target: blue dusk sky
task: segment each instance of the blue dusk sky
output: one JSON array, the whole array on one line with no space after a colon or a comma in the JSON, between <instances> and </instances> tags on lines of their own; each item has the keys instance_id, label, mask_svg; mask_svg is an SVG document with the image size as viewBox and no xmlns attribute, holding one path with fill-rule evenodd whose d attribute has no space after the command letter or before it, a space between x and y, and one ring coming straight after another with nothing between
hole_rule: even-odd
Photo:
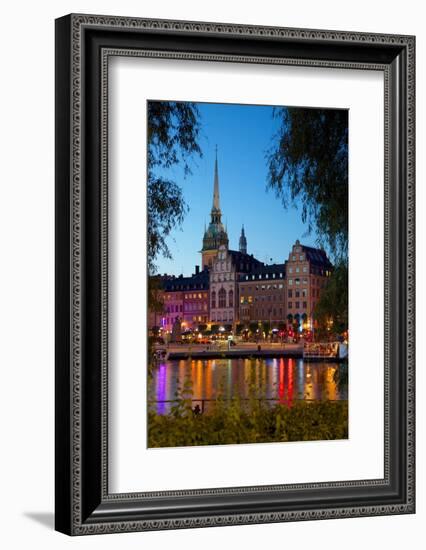
<instances>
[{"instance_id":1,"label":"blue dusk sky","mask_svg":"<svg viewBox=\"0 0 426 550\"><path fill-rule=\"evenodd\" d=\"M218 167L222 221L227 227L230 249L237 250L243 223L247 240L247 252L265 263L282 263L287 259L291 247L298 238L305 245L316 246L316 233L307 234L307 226L302 223L300 210L297 206L285 209L273 191L267 189L267 170L266 153L273 144L273 138L279 127L279 121L272 116L272 106L262 106L198 103L201 119L200 145L203 153L203 158L195 158L191 165L192 174L184 178L182 168L178 165L167 172L167 176L181 186L185 200L189 208L182 226L171 233L167 241L174 259L156 258L158 273L192 275L196 265L201 265L201 251L205 224L209 224L213 195L215 149L216 143L218 148Z\"/></svg>"}]
</instances>

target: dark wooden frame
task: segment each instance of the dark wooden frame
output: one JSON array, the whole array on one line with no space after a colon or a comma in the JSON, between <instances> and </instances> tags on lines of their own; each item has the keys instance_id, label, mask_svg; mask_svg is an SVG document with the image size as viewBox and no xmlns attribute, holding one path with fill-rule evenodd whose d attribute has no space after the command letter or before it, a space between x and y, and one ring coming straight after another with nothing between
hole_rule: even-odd
<instances>
[{"instance_id":1,"label":"dark wooden frame","mask_svg":"<svg viewBox=\"0 0 426 550\"><path fill-rule=\"evenodd\" d=\"M115 532L391 514L414 513L414 108L414 37L329 31L82 15L70 15L56 20L56 448L56 529L71 535ZM109 494L107 482L107 209L106 127L108 112L106 85L108 58L112 55L200 59L213 61L286 64L380 70L385 74L385 317L385 474L384 479L311 484L250 487L150 493Z\"/></svg>"}]
</instances>

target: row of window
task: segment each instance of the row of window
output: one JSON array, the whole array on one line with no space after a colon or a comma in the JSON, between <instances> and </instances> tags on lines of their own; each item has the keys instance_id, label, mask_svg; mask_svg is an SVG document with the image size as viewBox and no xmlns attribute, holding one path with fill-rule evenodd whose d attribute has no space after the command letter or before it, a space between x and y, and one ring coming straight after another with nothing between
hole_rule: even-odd
<instances>
[{"instance_id":1,"label":"row of window","mask_svg":"<svg viewBox=\"0 0 426 550\"><path fill-rule=\"evenodd\" d=\"M179 305L173 305L167 306L166 311L166 313L172 313L177 312L175 313L182 312L182 304Z\"/></svg>"},{"instance_id":2,"label":"row of window","mask_svg":"<svg viewBox=\"0 0 426 550\"><path fill-rule=\"evenodd\" d=\"M223 287L218 292L216 297L216 291L212 291L211 296L211 308L214 309L216 308L216 303L218 308L234 307L234 293L232 289L227 293ZM227 295L228 293L228 305L227 302Z\"/></svg>"},{"instance_id":3,"label":"row of window","mask_svg":"<svg viewBox=\"0 0 426 550\"><path fill-rule=\"evenodd\" d=\"M231 269L231 265L230 263L226 264L225 262L217 262L214 267L214 271L230 271Z\"/></svg>"},{"instance_id":4,"label":"row of window","mask_svg":"<svg viewBox=\"0 0 426 550\"><path fill-rule=\"evenodd\" d=\"M248 286L247 287L241 286L241 293L244 295L245 291L250 292L254 289L258 291L259 290L267 290L274 289L272 290L280 289L280 290L284 288L284 284L270 284L266 285L255 285L254 287Z\"/></svg>"},{"instance_id":5,"label":"row of window","mask_svg":"<svg viewBox=\"0 0 426 550\"><path fill-rule=\"evenodd\" d=\"M199 311L201 308L203 311L207 311L207 303L205 302L201 304L200 303L196 303L188 302L190 303L185 303L185 307L184 308L185 312L190 311Z\"/></svg>"},{"instance_id":6,"label":"row of window","mask_svg":"<svg viewBox=\"0 0 426 550\"><path fill-rule=\"evenodd\" d=\"M185 318L186 320L196 322L200 322L207 323L207 316L192 316L192 318L191 319Z\"/></svg>"},{"instance_id":7,"label":"row of window","mask_svg":"<svg viewBox=\"0 0 426 550\"><path fill-rule=\"evenodd\" d=\"M262 278L267 279L283 278L283 273L274 273L270 274L266 273L266 274L247 275L245 276L245 280L249 280L249 279L253 280L257 279L261 280Z\"/></svg>"},{"instance_id":8,"label":"row of window","mask_svg":"<svg viewBox=\"0 0 426 550\"><path fill-rule=\"evenodd\" d=\"M300 254L298 259L300 260L298 261L303 261L305 260L305 256L304 254ZM291 257L292 261L297 261L297 257L294 253Z\"/></svg>"},{"instance_id":9,"label":"row of window","mask_svg":"<svg viewBox=\"0 0 426 550\"><path fill-rule=\"evenodd\" d=\"M288 270L291 275L293 272L298 273L300 272L300 267L298 266L294 268L293 267L289 267ZM308 266L303 266L302 270L304 274L305 273L308 273Z\"/></svg>"},{"instance_id":10,"label":"row of window","mask_svg":"<svg viewBox=\"0 0 426 550\"><path fill-rule=\"evenodd\" d=\"M254 319L261 320L267 320L271 318L277 318L282 319L283 315L283 308L274 308L270 309L254 309L253 311L253 315Z\"/></svg>"},{"instance_id":11,"label":"row of window","mask_svg":"<svg viewBox=\"0 0 426 550\"><path fill-rule=\"evenodd\" d=\"M188 294L185 294L185 299L207 299L208 294L206 293L192 293Z\"/></svg>"},{"instance_id":12,"label":"row of window","mask_svg":"<svg viewBox=\"0 0 426 550\"><path fill-rule=\"evenodd\" d=\"M300 297L301 294L303 298L304 297L307 297L308 291L307 289L303 289L299 290L295 290L294 293L294 294L296 298ZM293 296L293 291L294 290L290 289L288 291L288 298L292 298Z\"/></svg>"},{"instance_id":13,"label":"row of window","mask_svg":"<svg viewBox=\"0 0 426 550\"><path fill-rule=\"evenodd\" d=\"M232 322L233 320L233 313L231 312L227 313L226 311L224 312L218 312L217 314L213 313L211 316L211 321L214 322Z\"/></svg>"},{"instance_id":14,"label":"row of window","mask_svg":"<svg viewBox=\"0 0 426 550\"><path fill-rule=\"evenodd\" d=\"M233 274L226 272L227 273L215 274L211 275L212 281L215 282L224 281L233 280Z\"/></svg>"},{"instance_id":15,"label":"row of window","mask_svg":"<svg viewBox=\"0 0 426 550\"><path fill-rule=\"evenodd\" d=\"M280 299L282 295L278 295L274 294L272 295L268 295L254 296L254 302L263 301L284 301L284 298ZM250 296L241 296L240 299L240 304L251 304L253 301L253 296L249 295Z\"/></svg>"},{"instance_id":16,"label":"row of window","mask_svg":"<svg viewBox=\"0 0 426 550\"><path fill-rule=\"evenodd\" d=\"M300 308L300 303L301 302L297 301L295 303L295 308L298 309ZM305 309L307 308L307 303L308 302L304 301L302 303L302 308ZM293 304L292 302L288 302L288 309L292 309L293 308Z\"/></svg>"},{"instance_id":17,"label":"row of window","mask_svg":"<svg viewBox=\"0 0 426 550\"><path fill-rule=\"evenodd\" d=\"M294 279L289 279L288 281L288 285L291 286L293 285L293 281L295 285L300 285L301 283L307 285L308 283L308 282L307 278L303 278L302 281L300 278L296 278L293 280Z\"/></svg>"}]
</instances>

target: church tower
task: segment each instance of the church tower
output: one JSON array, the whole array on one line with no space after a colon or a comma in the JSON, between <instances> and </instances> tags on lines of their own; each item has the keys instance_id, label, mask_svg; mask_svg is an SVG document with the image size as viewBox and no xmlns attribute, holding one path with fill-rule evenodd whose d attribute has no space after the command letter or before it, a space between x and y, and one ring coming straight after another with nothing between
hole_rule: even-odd
<instances>
[{"instance_id":1,"label":"church tower","mask_svg":"<svg viewBox=\"0 0 426 550\"><path fill-rule=\"evenodd\" d=\"M229 242L227 233L221 221L222 215L220 207L219 182L217 152L217 145L216 148L216 154L214 174L213 202L210 217L211 219L207 229L205 231L203 239L202 254L202 268L211 267L214 258L217 256L219 247L224 244L228 249Z\"/></svg>"},{"instance_id":2,"label":"church tower","mask_svg":"<svg viewBox=\"0 0 426 550\"><path fill-rule=\"evenodd\" d=\"M247 254L247 240L245 235L244 226L242 226L241 234L239 240L239 251L242 253Z\"/></svg>"}]
</instances>

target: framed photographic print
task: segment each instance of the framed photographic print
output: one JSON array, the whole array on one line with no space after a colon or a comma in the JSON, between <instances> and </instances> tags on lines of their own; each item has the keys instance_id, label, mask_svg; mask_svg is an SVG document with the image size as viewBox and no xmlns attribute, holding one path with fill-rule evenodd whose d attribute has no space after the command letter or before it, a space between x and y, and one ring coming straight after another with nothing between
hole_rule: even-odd
<instances>
[{"instance_id":1,"label":"framed photographic print","mask_svg":"<svg viewBox=\"0 0 426 550\"><path fill-rule=\"evenodd\" d=\"M56 20L56 529L70 535L414 513L414 142L415 136L414 37L73 14Z\"/></svg>"}]
</instances>

